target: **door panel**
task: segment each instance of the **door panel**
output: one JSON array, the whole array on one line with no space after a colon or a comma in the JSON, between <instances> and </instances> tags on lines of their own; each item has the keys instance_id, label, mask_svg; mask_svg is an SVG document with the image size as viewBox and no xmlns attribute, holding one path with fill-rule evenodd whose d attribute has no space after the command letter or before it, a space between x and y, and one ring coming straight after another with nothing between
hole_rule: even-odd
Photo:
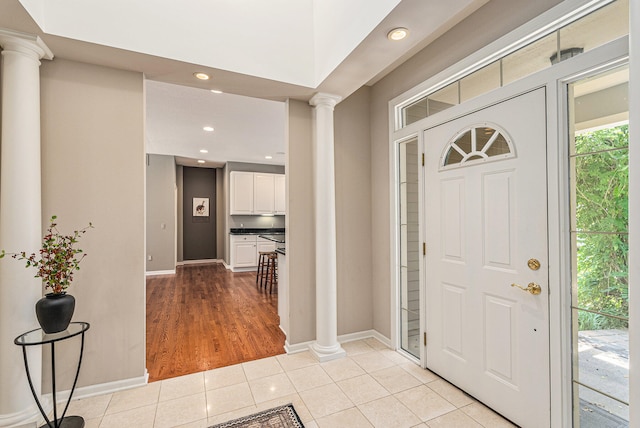
<instances>
[{"instance_id":1,"label":"door panel","mask_svg":"<svg viewBox=\"0 0 640 428\"><path fill-rule=\"evenodd\" d=\"M464 232L464 223L461 221L464 216L464 179L458 178L444 181L442 182L442 195L441 202L443 215L442 234L442 244L444 251L443 257L450 261L464 263L464 255L462 250L465 239Z\"/></svg>"},{"instance_id":2,"label":"door panel","mask_svg":"<svg viewBox=\"0 0 640 428\"><path fill-rule=\"evenodd\" d=\"M509 170L483 175L483 187L482 210L485 219L483 232L484 252L484 268L515 270L513 266L514 236L511 231L515 229L514 180L515 171Z\"/></svg>"},{"instance_id":3,"label":"door panel","mask_svg":"<svg viewBox=\"0 0 640 428\"><path fill-rule=\"evenodd\" d=\"M548 293L545 94L544 89L539 89L424 131L426 163L425 170L426 288L427 367L521 426L528 427L546 427L550 422ZM529 283L538 284L543 292L536 295L511 285L516 284L526 288ZM526 265L530 257L539 260L542 267L535 272ZM480 141L500 141L501 151L493 151Z\"/></svg>"}]
</instances>

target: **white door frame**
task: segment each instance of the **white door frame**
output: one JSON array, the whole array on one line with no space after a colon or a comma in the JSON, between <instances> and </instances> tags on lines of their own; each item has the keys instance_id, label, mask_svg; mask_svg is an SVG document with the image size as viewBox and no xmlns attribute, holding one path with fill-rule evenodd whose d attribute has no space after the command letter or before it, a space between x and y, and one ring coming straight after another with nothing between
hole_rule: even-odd
<instances>
[{"instance_id":1,"label":"white door frame","mask_svg":"<svg viewBox=\"0 0 640 428\"><path fill-rule=\"evenodd\" d=\"M613 64L627 62L629 54L629 39L625 37L584 53L508 85L446 110L434 116L428 117L396 131L397 108L428 88L441 86L438 82L451 81L451 76L459 78L469 58L389 102L390 147L390 194L391 198L390 229L393 254L397 254L398 247L397 220L397 142L411 135L419 135L419 147L422 143L420 135L422 130L470 113L544 85L547 92L547 160L549 260L549 313L550 327L551 427L571 426L572 414L571 361L571 335L570 286L561 288L559 284L571 284L569 226L569 205L566 136L566 101L562 98L566 82L584 74L606 69ZM392 289L391 294L391 343L398 348L397 259L392 257L390 268ZM568 14L565 3L571 3L575 9L577 1L568 0L540 17L546 16L547 20L557 19L560 13ZM487 47L497 52L501 49L493 44ZM490 54L483 49L477 53L486 56ZM513 32L519 33L528 24ZM533 20L537 25L544 26L539 21ZM424 227L420 228L424 241ZM636 306L632 296L631 306ZM635 233L630 224L630 233ZM516 34L511 38L524 36ZM634 395L632 390L630 403Z\"/></svg>"}]
</instances>

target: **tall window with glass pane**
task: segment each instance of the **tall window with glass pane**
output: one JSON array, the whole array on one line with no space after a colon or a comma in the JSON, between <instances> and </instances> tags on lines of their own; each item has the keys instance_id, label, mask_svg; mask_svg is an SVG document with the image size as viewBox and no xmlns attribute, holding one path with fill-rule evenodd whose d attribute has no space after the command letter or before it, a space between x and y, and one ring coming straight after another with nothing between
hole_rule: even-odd
<instances>
[{"instance_id":1,"label":"tall window with glass pane","mask_svg":"<svg viewBox=\"0 0 640 428\"><path fill-rule=\"evenodd\" d=\"M569 158L571 181L572 296L574 425L583 427L610 426L628 426L629 414L629 372L628 319L629 311L628 288L628 144L628 67L622 67L569 85L571 129Z\"/></svg>"},{"instance_id":2,"label":"tall window with glass pane","mask_svg":"<svg viewBox=\"0 0 640 428\"><path fill-rule=\"evenodd\" d=\"M419 212L419 203L418 142L415 138L399 144L399 181L400 255L400 283L399 292L401 315L400 325L401 341L401 348L415 357L420 358L420 267Z\"/></svg>"}]
</instances>

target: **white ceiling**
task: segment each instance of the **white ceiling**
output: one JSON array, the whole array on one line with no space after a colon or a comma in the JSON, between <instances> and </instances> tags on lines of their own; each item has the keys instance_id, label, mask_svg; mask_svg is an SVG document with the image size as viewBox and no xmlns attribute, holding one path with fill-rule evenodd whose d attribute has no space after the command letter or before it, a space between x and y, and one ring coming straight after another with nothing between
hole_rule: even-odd
<instances>
[{"instance_id":1,"label":"white ceiling","mask_svg":"<svg viewBox=\"0 0 640 428\"><path fill-rule=\"evenodd\" d=\"M20 0L37 24L49 34L132 51L308 87L317 87L401 0L253 0L231 1L215 0L109 0Z\"/></svg>"},{"instance_id":2,"label":"white ceiling","mask_svg":"<svg viewBox=\"0 0 640 428\"><path fill-rule=\"evenodd\" d=\"M147 80L147 143L149 152L174 155L191 159L198 157L201 147L209 150L206 160L213 162L239 161L282 164L284 147L284 99L308 100L315 92L328 92L345 98L363 85L372 84L480 7L489 0L268 0L153 0L0 0L0 28L38 35L57 57L144 73ZM397 25L410 28L410 36L402 42L389 42L386 33ZM213 134L203 135L202 121L215 120ZM192 74L202 70L213 76L209 81L197 81ZM206 90L221 89L226 94L216 95ZM272 162L263 158L267 154L274 156Z\"/></svg>"},{"instance_id":3,"label":"white ceiling","mask_svg":"<svg viewBox=\"0 0 640 428\"><path fill-rule=\"evenodd\" d=\"M283 102L226 94L214 94L208 90L146 80L147 103L146 114L146 144L148 153L169 154L181 157L179 164L194 166L220 167L228 160L242 162L284 165L285 135L285 106ZM214 131L208 132L202 129L206 126L214 127ZM207 161L203 165L196 164L198 159ZM201 149L208 150L206 154L200 153ZM268 155L273 157L269 160L264 157Z\"/></svg>"}]
</instances>

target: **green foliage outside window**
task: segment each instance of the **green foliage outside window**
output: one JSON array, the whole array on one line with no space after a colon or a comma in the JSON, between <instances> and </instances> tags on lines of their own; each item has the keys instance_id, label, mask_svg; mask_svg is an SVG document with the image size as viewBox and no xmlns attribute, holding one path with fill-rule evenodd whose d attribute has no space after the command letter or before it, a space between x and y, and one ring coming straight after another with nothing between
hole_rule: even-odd
<instances>
[{"instance_id":1,"label":"green foliage outside window","mask_svg":"<svg viewBox=\"0 0 640 428\"><path fill-rule=\"evenodd\" d=\"M578 307L598 312L628 318L628 124L578 135L575 139L575 154L576 223ZM589 330L628 327L628 321L580 310L579 323L579 330Z\"/></svg>"}]
</instances>

